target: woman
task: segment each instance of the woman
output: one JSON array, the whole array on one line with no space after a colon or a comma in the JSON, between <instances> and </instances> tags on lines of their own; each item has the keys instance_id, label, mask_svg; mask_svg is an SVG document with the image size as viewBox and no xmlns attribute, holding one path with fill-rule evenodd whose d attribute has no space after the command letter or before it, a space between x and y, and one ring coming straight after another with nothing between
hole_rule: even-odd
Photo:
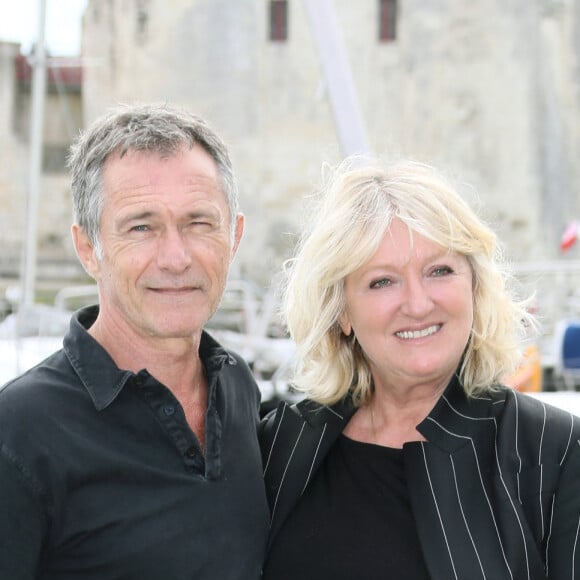
<instances>
[{"instance_id":1,"label":"woman","mask_svg":"<svg viewBox=\"0 0 580 580\"><path fill-rule=\"evenodd\" d=\"M533 322L524 303L513 300L502 271L496 238L442 176L428 166L402 161L391 166L344 164L329 181L290 268L285 294L285 316L299 353L295 385L308 399L292 407L284 403L264 420L261 434L267 491L272 514L269 556L263 570L264 579L466 579L521 580L580 578L580 419L501 385L501 381L519 362L521 337Z\"/></svg>"}]
</instances>

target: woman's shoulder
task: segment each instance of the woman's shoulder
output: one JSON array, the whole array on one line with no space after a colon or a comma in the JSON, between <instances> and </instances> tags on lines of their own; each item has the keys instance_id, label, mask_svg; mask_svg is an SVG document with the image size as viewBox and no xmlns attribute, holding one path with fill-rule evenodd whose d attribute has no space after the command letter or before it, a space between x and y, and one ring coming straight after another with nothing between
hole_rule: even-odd
<instances>
[{"instance_id":1,"label":"woman's shoulder","mask_svg":"<svg viewBox=\"0 0 580 580\"><path fill-rule=\"evenodd\" d=\"M355 409L350 398L344 400L332 405L326 405L306 398L298 402L293 402L282 400L262 418L260 426L260 433L270 433L280 428L281 424L289 423L294 424L301 425L305 424L312 428L318 428L329 423L345 424L353 413Z\"/></svg>"},{"instance_id":2,"label":"woman's shoulder","mask_svg":"<svg viewBox=\"0 0 580 580\"><path fill-rule=\"evenodd\" d=\"M276 408L265 415L260 424L258 433L264 459L275 449L277 455L288 455L298 448L302 451L312 448L318 448L323 439L326 444L334 439L342 430L354 411L352 403L346 400L329 406L307 399L295 403L281 401Z\"/></svg>"},{"instance_id":3,"label":"woman's shoulder","mask_svg":"<svg viewBox=\"0 0 580 580\"><path fill-rule=\"evenodd\" d=\"M580 418L569 411L559 408L533 396L507 388L503 408L498 418L500 429L505 433L512 432L514 438L518 439L521 447L527 445L533 448L545 458L561 461L568 452L575 446L577 447L580 439Z\"/></svg>"},{"instance_id":4,"label":"woman's shoulder","mask_svg":"<svg viewBox=\"0 0 580 580\"><path fill-rule=\"evenodd\" d=\"M565 425L569 430L571 425L576 429L580 429L580 418L568 410L559 407L546 401L542 398L518 391L509 387L502 387L503 391L505 395L501 396L505 401L505 406L504 413L517 415L519 419L527 423L532 423L539 422L543 424L548 422L560 425Z\"/></svg>"},{"instance_id":5,"label":"woman's shoulder","mask_svg":"<svg viewBox=\"0 0 580 580\"><path fill-rule=\"evenodd\" d=\"M302 401L293 403L282 399L275 407L265 414L260 423L259 430L259 436L262 441L269 438L273 438L284 424L285 428L289 426L302 427L305 423L312 424L320 413L323 413L327 407L308 399L303 399Z\"/></svg>"}]
</instances>

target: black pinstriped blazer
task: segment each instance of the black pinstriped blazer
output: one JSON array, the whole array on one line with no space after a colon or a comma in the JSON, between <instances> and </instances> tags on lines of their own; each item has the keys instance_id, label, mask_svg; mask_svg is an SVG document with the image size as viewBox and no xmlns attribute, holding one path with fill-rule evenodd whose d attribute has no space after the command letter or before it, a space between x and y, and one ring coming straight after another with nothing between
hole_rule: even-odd
<instances>
[{"instance_id":1,"label":"black pinstriped blazer","mask_svg":"<svg viewBox=\"0 0 580 580\"><path fill-rule=\"evenodd\" d=\"M415 442L404 445L405 470L412 508L417 525L420 542L431 577L437 580L504 580L580 580L580 419L506 387L477 398L467 398L455 379L430 414L417 428L429 442ZM261 423L261 439L266 487L271 510L271 542L325 456L355 410L348 401L331 408L304 401L291 407L284 402Z\"/></svg>"}]
</instances>

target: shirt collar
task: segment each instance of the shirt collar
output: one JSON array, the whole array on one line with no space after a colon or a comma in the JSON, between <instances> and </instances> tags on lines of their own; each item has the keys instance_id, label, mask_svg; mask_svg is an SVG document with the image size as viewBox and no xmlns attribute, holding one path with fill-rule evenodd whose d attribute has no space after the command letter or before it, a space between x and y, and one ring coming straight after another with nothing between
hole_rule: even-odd
<instances>
[{"instance_id":1,"label":"shirt collar","mask_svg":"<svg viewBox=\"0 0 580 580\"><path fill-rule=\"evenodd\" d=\"M87 331L96 320L99 310L98 306L91 306L77 311L71 318L69 329L63 340L63 345L66 356L91 397L96 408L100 411L106 408L118 395L130 377L135 375L130 371L119 369L107 352Z\"/></svg>"},{"instance_id":2,"label":"shirt collar","mask_svg":"<svg viewBox=\"0 0 580 580\"><path fill-rule=\"evenodd\" d=\"M114 401L128 381L135 376L134 372L119 368L105 349L87 332L98 316L100 308L96 305L84 308L76 312L71 318L69 329L63 340L63 347L68 360L91 397L97 410L101 411L110 405ZM233 365L237 363L235 357L226 351L217 341L204 331L201 338L200 347L200 355L209 381L210 376L219 373L225 364Z\"/></svg>"}]
</instances>

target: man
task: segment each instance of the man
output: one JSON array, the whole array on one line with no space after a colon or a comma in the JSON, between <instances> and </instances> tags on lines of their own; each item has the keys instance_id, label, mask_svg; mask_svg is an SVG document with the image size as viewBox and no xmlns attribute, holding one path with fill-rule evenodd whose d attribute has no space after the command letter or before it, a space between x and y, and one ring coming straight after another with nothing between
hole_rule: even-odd
<instances>
[{"instance_id":1,"label":"man","mask_svg":"<svg viewBox=\"0 0 580 580\"><path fill-rule=\"evenodd\" d=\"M0 578L9 580L44 579L107 579L164 580L178 579L247 580L259 577L268 521L256 432L260 394L248 368L238 356L224 350L202 328L218 307L226 282L229 266L242 236L243 216L238 213L237 192L229 157L223 143L201 118L164 106L137 106L116 109L92 125L73 146L70 158L75 217L72 233L77 256L98 285L99 307L84 308L73 317L61 351L4 387L0 394Z\"/></svg>"}]
</instances>

